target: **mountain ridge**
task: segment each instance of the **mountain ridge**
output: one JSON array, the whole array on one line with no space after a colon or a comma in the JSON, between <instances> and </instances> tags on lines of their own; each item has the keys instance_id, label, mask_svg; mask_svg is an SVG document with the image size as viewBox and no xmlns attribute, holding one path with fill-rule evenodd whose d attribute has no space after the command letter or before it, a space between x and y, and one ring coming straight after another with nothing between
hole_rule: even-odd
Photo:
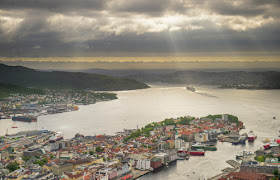
<instances>
[{"instance_id":1,"label":"mountain ridge","mask_svg":"<svg viewBox=\"0 0 280 180\"><path fill-rule=\"evenodd\" d=\"M103 75L78 72L71 72L53 71L51 72L39 71L21 66L9 66L4 64L0 64L0 82L8 84L11 84L25 87L46 88L65 88L82 89L86 89L102 91L112 91L125 90L142 89L150 87L145 84L132 79L115 77Z\"/></svg>"}]
</instances>

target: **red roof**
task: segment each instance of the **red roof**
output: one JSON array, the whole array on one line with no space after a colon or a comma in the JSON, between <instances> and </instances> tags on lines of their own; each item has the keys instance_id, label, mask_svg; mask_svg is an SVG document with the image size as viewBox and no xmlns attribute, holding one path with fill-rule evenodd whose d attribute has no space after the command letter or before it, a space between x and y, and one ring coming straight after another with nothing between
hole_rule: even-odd
<instances>
[{"instance_id":1,"label":"red roof","mask_svg":"<svg viewBox=\"0 0 280 180\"><path fill-rule=\"evenodd\" d=\"M132 175L126 175L124 176L120 179L124 180L128 179L132 177Z\"/></svg>"}]
</instances>

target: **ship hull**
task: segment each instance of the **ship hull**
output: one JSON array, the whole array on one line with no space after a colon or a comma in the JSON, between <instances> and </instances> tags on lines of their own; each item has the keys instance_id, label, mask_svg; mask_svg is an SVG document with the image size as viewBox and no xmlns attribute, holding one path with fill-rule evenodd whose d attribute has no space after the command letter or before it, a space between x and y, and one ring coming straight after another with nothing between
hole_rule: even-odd
<instances>
[{"instance_id":1,"label":"ship hull","mask_svg":"<svg viewBox=\"0 0 280 180\"><path fill-rule=\"evenodd\" d=\"M17 117L13 117L12 120L14 121L29 122L36 122L37 120L38 119L34 117L30 117L21 116Z\"/></svg>"},{"instance_id":2,"label":"ship hull","mask_svg":"<svg viewBox=\"0 0 280 180\"><path fill-rule=\"evenodd\" d=\"M248 142L255 142L253 141L257 138L255 137L248 137Z\"/></svg>"},{"instance_id":3,"label":"ship hull","mask_svg":"<svg viewBox=\"0 0 280 180\"><path fill-rule=\"evenodd\" d=\"M190 152L189 151L190 155L195 156L204 156L206 154L203 152Z\"/></svg>"}]
</instances>

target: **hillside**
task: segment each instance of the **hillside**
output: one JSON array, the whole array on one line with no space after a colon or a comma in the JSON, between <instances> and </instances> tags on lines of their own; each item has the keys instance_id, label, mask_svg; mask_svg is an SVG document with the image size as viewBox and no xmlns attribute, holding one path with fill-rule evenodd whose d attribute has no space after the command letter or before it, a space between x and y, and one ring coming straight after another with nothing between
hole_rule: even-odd
<instances>
[{"instance_id":1,"label":"hillside","mask_svg":"<svg viewBox=\"0 0 280 180\"><path fill-rule=\"evenodd\" d=\"M26 87L47 88L63 88L84 89L88 89L101 91L112 90L127 90L149 88L146 84L138 82L135 80L124 78L112 77L110 76L93 74L77 72L63 72L59 71L47 72L39 71L32 69L20 66L11 66L0 64L0 82L4 83L17 85Z\"/></svg>"},{"instance_id":2,"label":"hillside","mask_svg":"<svg viewBox=\"0 0 280 180\"><path fill-rule=\"evenodd\" d=\"M190 84L211 85L217 85L223 88L228 88L251 89L280 89L280 72L274 71L257 72L241 71L236 71L214 72L192 71L176 71L178 72L167 74L157 74L153 75L149 74L133 75L127 77L129 77L137 80L141 82L150 83L162 83L185 84Z\"/></svg>"},{"instance_id":3,"label":"hillside","mask_svg":"<svg viewBox=\"0 0 280 180\"><path fill-rule=\"evenodd\" d=\"M44 91L39 89L29 88L27 88L15 85L0 83L0 99L7 97L11 94L18 94L16 93L23 94L44 94Z\"/></svg>"}]
</instances>

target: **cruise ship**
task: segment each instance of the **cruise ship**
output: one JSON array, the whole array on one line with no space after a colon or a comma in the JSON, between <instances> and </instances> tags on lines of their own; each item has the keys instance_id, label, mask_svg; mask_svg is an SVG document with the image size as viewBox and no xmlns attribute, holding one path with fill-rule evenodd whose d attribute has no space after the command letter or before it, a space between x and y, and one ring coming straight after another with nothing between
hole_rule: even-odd
<instances>
[{"instance_id":1,"label":"cruise ship","mask_svg":"<svg viewBox=\"0 0 280 180\"><path fill-rule=\"evenodd\" d=\"M50 137L49 142L52 143L53 143L62 139L63 139L63 135L62 132L58 131L59 132L56 132L54 136Z\"/></svg>"}]
</instances>

